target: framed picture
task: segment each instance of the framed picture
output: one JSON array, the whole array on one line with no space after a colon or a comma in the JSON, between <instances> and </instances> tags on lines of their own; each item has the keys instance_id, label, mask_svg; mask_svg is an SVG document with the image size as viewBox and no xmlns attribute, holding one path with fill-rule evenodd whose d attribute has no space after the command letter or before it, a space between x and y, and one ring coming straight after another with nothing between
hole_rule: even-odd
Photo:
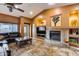
<instances>
[{"instance_id":1,"label":"framed picture","mask_svg":"<svg viewBox=\"0 0 79 59\"><path fill-rule=\"evenodd\" d=\"M56 16L52 16L51 19L51 26L61 26L61 15L54 15Z\"/></svg>"}]
</instances>

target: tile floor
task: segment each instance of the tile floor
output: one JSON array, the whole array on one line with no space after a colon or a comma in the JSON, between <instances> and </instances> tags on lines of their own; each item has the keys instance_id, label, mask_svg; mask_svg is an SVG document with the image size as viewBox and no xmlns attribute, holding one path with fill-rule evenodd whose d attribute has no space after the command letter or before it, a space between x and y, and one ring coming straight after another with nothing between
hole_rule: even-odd
<instances>
[{"instance_id":1,"label":"tile floor","mask_svg":"<svg viewBox=\"0 0 79 59\"><path fill-rule=\"evenodd\" d=\"M77 50L75 50L65 46L59 46L47 43L46 43L44 39L36 39L33 43L32 45L27 44L29 45L27 45L23 48L18 48L15 43L10 44L9 46L12 52L12 56L79 56L79 51Z\"/></svg>"}]
</instances>

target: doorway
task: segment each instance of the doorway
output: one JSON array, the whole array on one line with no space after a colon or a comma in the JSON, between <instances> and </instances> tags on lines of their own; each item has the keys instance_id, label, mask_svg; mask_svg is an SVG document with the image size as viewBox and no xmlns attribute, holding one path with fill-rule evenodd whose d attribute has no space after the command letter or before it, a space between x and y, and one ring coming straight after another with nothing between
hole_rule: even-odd
<instances>
[{"instance_id":1,"label":"doorway","mask_svg":"<svg viewBox=\"0 0 79 59\"><path fill-rule=\"evenodd\" d=\"M30 24L24 24L24 36L30 37Z\"/></svg>"}]
</instances>

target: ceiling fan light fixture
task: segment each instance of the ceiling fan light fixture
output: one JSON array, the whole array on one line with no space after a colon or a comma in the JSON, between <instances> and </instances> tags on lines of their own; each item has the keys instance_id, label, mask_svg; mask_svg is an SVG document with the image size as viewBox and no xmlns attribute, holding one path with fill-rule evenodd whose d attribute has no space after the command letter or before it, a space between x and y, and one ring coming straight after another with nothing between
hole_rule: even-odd
<instances>
[{"instance_id":1,"label":"ceiling fan light fixture","mask_svg":"<svg viewBox=\"0 0 79 59\"><path fill-rule=\"evenodd\" d=\"M14 4L15 8L19 8L17 7L19 6L15 5Z\"/></svg>"}]
</instances>

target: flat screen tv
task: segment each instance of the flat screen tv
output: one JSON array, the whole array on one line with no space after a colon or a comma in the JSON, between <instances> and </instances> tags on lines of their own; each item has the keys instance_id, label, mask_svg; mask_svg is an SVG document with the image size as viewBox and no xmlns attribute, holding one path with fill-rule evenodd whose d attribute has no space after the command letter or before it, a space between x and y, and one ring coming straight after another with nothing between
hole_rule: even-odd
<instances>
[{"instance_id":1,"label":"flat screen tv","mask_svg":"<svg viewBox=\"0 0 79 59\"><path fill-rule=\"evenodd\" d=\"M44 26L39 26L41 27L37 27L37 34L45 34L46 32L46 27Z\"/></svg>"},{"instance_id":2,"label":"flat screen tv","mask_svg":"<svg viewBox=\"0 0 79 59\"><path fill-rule=\"evenodd\" d=\"M45 31L45 27L39 27L39 29L37 30L41 31Z\"/></svg>"}]
</instances>

